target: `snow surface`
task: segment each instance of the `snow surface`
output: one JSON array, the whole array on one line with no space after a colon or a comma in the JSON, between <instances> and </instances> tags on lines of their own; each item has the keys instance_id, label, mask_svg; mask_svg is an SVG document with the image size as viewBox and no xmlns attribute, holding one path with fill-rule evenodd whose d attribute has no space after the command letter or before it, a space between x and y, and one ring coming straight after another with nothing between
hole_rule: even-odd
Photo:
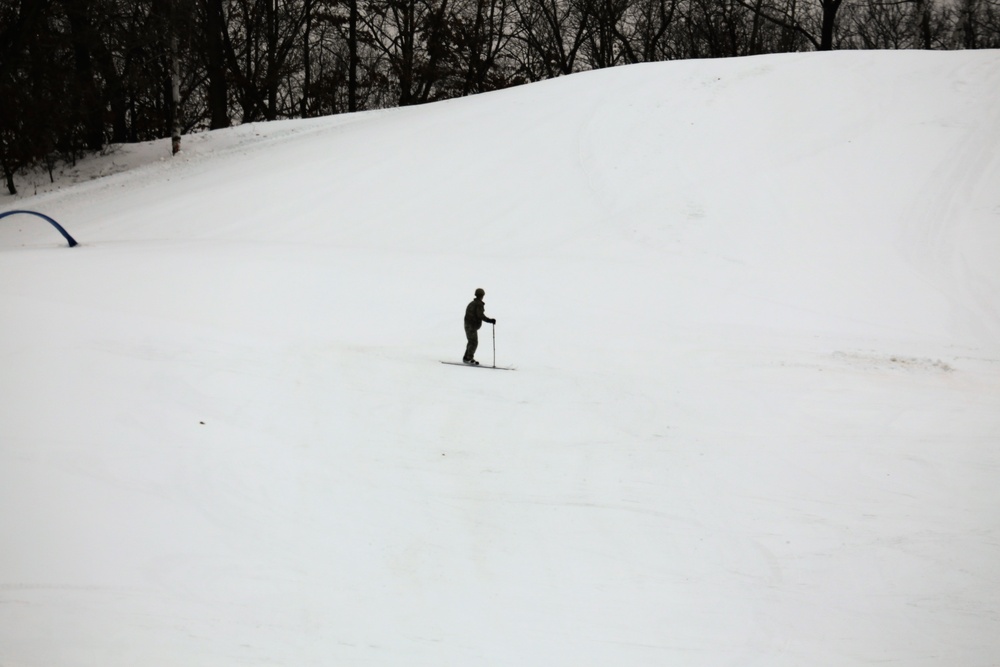
<instances>
[{"instance_id":1,"label":"snow surface","mask_svg":"<svg viewBox=\"0 0 1000 667\"><path fill-rule=\"evenodd\" d=\"M0 197L1 209L28 208L51 214L82 243L73 249L37 217L13 216L0 221L0 663L1 667L262 665L443 666L997 666L1000 651L1000 51L807 54L647 65L582 74L493 94L408 109L242 127L185 138L184 153L171 160L167 141L133 147L78 165L75 184L24 198ZM513 374L440 365L464 349L460 315L480 285L495 327L495 363L517 365ZM486 326L478 358L493 364L493 329Z\"/></svg>"}]
</instances>

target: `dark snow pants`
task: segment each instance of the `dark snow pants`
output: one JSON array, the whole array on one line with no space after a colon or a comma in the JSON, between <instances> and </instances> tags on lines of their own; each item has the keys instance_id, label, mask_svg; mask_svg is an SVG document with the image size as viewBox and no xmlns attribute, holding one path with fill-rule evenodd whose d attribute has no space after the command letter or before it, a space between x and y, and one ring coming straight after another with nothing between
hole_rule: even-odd
<instances>
[{"instance_id":1,"label":"dark snow pants","mask_svg":"<svg viewBox=\"0 0 1000 667\"><path fill-rule=\"evenodd\" d=\"M478 332L474 327L465 326L465 330L468 343L463 360L472 360L477 349L478 345Z\"/></svg>"}]
</instances>

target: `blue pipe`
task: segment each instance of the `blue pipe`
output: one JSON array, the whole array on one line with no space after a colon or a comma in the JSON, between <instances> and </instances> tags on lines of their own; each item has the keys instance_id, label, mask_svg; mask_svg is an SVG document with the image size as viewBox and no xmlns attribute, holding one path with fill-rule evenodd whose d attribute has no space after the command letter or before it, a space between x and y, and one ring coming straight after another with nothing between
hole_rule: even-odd
<instances>
[{"instance_id":1,"label":"blue pipe","mask_svg":"<svg viewBox=\"0 0 1000 667\"><path fill-rule=\"evenodd\" d=\"M44 214L33 211L23 210L14 210L0 213L0 219L15 214L25 214L34 215L46 220L54 226L62 235L67 241L70 248L79 245L60 224L50 217Z\"/></svg>"}]
</instances>

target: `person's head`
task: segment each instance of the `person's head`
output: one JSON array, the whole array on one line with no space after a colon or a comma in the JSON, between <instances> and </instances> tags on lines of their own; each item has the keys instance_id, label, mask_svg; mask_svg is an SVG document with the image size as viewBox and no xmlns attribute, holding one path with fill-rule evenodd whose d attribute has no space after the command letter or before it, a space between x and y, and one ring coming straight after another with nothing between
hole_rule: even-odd
<instances>
[{"instance_id":1,"label":"person's head","mask_svg":"<svg viewBox=\"0 0 1000 667\"><path fill-rule=\"evenodd\" d=\"M475 295L477 298L481 298L485 296L485 291L481 288L477 288L475 291Z\"/></svg>"}]
</instances>

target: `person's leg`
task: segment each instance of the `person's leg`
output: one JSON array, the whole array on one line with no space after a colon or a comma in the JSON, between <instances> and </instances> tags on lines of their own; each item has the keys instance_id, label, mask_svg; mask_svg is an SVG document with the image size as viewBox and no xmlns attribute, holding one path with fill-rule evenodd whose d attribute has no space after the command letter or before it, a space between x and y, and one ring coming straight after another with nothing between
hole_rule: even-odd
<instances>
[{"instance_id":1,"label":"person's leg","mask_svg":"<svg viewBox=\"0 0 1000 667\"><path fill-rule=\"evenodd\" d=\"M470 361L474 359L474 355L478 346L478 333L475 329L466 327L467 347L462 361Z\"/></svg>"}]
</instances>

